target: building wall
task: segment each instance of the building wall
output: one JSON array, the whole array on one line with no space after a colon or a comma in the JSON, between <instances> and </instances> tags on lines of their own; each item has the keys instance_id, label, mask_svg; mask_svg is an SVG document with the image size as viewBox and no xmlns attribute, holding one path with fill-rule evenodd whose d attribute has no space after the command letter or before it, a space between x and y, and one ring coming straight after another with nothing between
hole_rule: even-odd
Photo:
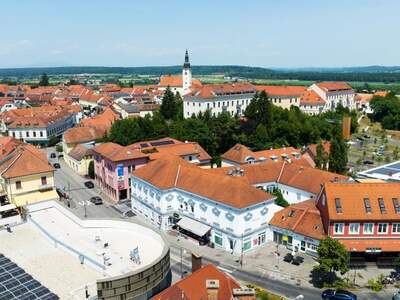
<instances>
[{"instance_id":1,"label":"building wall","mask_svg":"<svg viewBox=\"0 0 400 300\"><path fill-rule=\"evenodd\" d=\"M165 190L161 190L132 175L132 196L131 198L133 211L143 216L152 223L161 229L166 230L170 228L173 224L170 217L176 214L188 217L211 227L211 240L216 246L235 253L241 253L241 248L242 240L246 247L245 252L259 245L255 242L259 234L264 234L264 243L268 240L272 240L272 234L267 224L277 210L282 209L274 204L274 200L270 200L263 203L242 209L237 209L212 200L176 188ZM233 249L229 246L232 240ZM220 246L216 241L222 241ZM247 246L250 240L250 247Z\"/></svg>"},{"instance_id":2,"label":"building wall","mask_svg":"<svg viewBox=\"0 0 400 300\"><path fill-rule=\"evenodd\" d=\"M122 190L127 189L127 198L130 199L130 194L129 190L130 186L130 175L133 170L140 167L144 166L148 162L148 158L143 158L125 161L118 162L114 162L109 160L108 159L97 154L94 154L94 162L95 176L96 182L100 185L104 192L106 192L110 198L117 202L120 200L119 191ZM123 171L122 176L118 176L118 166L121 166Z\"/></svg>"},{"instance_id":3,"label":"building wall","mask_svg":"<svg viewBox=\"0 0 400 300\"><path fill-rule=\"evenodd\" d=\"M73 158L67 154L65 156L64 154L64 159L68 166L78 174L83 176L88 175L88 170L90 162L93 161L93 157L90 155L86 156L80 161L78 161Z\"/></svg>"},{"instance_id":4,"label":"building wall","mask_svg":"<svg viewBox=\"0 0 400 300\"><path fill-rule=\"evenodd\" d=\"M316 85L315 83L308 88L314 91L327 102L327 108L330 109L335 109L341 103L344 107L348 107L350 109L355 109L355 100L354 102L355 92L352 90L341 91L335 92L331 92L327 93Z\"/></svg>"},{"instance_id":5,"label":"building wall","mask_svg":"<svg viewBox=\"0 0 400 300\"><path fill-rule=\"evenodd\" d=\"M21 177L12 178L7 181L7 193L14 196L17 195L24 194L39 190L42 188L50 187L53 188L54 186L54 181L53 172L47 172L49 173L44 173ZM41 177L46 177L47 183L44 187L41 182ZM21 188L19 189L16 188L16 184L17 180L21 182Z\"/></svg>"},{"instance_id":6,"label":"building wall","mask_svg":"<svg viewBox=\"0 0 400 300\"><path fill-rule=\"evenodd\" d=\"M271 225L271 229L274 235L274 239L276 236L276 234L280 234L284 237L288 238L291 237L292 239L291 243L287 242L282 244L284 244L289 250L300 251L298 252L308 253L313 255L317 255L316 250L319 245L320 241L319 240L302 235L293 232L285 229L272 226Z\"/></svg>"},{"instance_id":7,"label":"building wall","mask_svg":"<svg viewBox=\"0 0 400 300\"><path fill-rule=\"evenodd\" d=\"M292 105L293 106L299 107L300 105L300 96L286 96L272 95L268 95L269 98L271 102L275 105L285 109L290 109Z\"/></svg>"},{"instance_id":8,"label":"building wall","mask_svg":"<svg viewBox=\"0 0 400 300\"><path fill-rule=\"evenodd\" d=\"M302 112L307 114L310 115L317 115L327 110L325 106L323 105L302 104L301 104L300 105L299 107Z\"/></svg>"},{"instance_id":9,"label":"building wall","mask_svg":"<svg viewBox=\"0 0 400 300\"><path fill-rule=\"evenodd\" d=\"M357 221L351 221L331 221L329 228L329 234L331 237L343 239L348 238L354 238L361 239L365 238L368 239L375 238L373 239L386 238L396 238L396 239L400 238L400 233L392 233L393 224L399 224L396 226L400 226L400 221L385 220ZM364 223L374 223L373 230L373 234L366 234L362 231L364 231ZM355 223L359 224L359 234L351 234L349 228L351 223ZM344 225L344 229L343 234L338 234L334 232L334 224L339 223ZM379 223L387 224L387 233L378 233L378 225Z\"/></svg>"},{"instance_id":10,"label":"building wall","mask_svg":"<svg viewBox=\"0 0 400 300\"><path fill-rule=\"evenodd\" d=\"M232 116L237 114L240 116L242 115L254 96L254 93L248 94L241 94L226 96L221 96L214 98L204 99L192 97L184 97L183 103L184 115L185 118L190 118L192 114L197 115L200 113L204 113L208 110L211 114L216 116L224 111L229 112Z\"/></svg>"}]
</instances>

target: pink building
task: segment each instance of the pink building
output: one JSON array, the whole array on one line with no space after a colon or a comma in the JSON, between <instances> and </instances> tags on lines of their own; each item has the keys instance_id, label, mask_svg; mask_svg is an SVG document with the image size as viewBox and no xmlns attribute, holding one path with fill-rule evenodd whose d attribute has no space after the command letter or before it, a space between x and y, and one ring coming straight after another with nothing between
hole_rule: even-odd
<instances>
[{"instance_id":1,"label":"pink building","mask_svg":"<svg viewBox=\"0 0 400 300\"><path fill-rule=\"evenodd\" d=\"M118 202L118 201L130 198L130 175L132 171L145 165L149 159L149 155L143 153L139 151L113 143L104 143L93 148L94 156L94 161L95 179L102 189L113 201Z\"/></svg>"}]
</instances>

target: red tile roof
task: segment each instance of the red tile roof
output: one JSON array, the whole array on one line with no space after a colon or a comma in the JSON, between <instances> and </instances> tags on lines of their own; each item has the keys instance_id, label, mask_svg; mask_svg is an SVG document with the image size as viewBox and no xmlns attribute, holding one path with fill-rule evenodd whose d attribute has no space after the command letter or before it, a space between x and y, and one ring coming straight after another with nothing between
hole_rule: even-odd
<instances>
[{"instance_id":1,"label":"red tile roof","mask_svg":"<svg viewBox=\"0 0 400 300\"><path fill-rule=\"evenodd\" d=\"M183 82L182 75L164 75L160 77L159 87L166 87L168 86L173 87L183 87ZM192 87L201 87L202 85L200 81L196 79L192 79Z\"/></svg>"},{"instance_id":2,"label":"red tile roof","mask_svg":"<svg viewBox=\"0 0 400 300\"><path fill-rule=\"evenodd\" d=\"M234 299L232 291L235 288L240 288L239 283L234 279L225 273L216 268L214 265L209 264L193 273L185 278L177 282L157 295L149 299L154 300L192 300L209 299L206 287L206 280L218 280L219 282L218 296L215 300L230 300Z\"/></svg>"},{"instance_id":3,"label":"red tile roof","mask_svg":"<svg viewBox=\"0 0 400 300\"><path fill-rule=\"evenodd\" d=\"M325 100L320 97L315 91L311 90L306 90L302 95L300 99L300 105L315 105L322 106L326 104Z\"/></svg>"},{"instance_id":4,"label":"red tile roof","mask_svg":"<svg viewBox=\"0 0 400 300\"><path fill-rule=\"evenodd\" d=\"M74 127L76 128L71 128L64 132L63 137L64 141L68 144L73 143L73 144L78 143L83 143L93 141L102 137L103 137L104 133L102 130L99 130L95 128L89 127Z\"/></svg>"},{"instance_id":5,"label":"red tile roof","mask_svg":"<svg viewBox=\"0 0 400 300\"><path fill-rule=\"evenodd\" d=\"M232 207L243 208L273 199L273 196L250 185L240 176L229 176L225 174L220 174L212 172L208 169L203 169L192 164L176 156L170 155L166 155L158 159L147 164L139 169L135 170L133 174L137 177L142 179L161 189L178 188L196 194Z\"/></svg>"},{"instance_id":6,"label":"red tile roof","mask_svg":"<svg viewBox=\"0 0 400 300\"><path fill-rule=\"evenodd\" d=\"M11 153L13 151L17 148L18 145L22 144L22 142L12 137L6 136L1 136L0 139L0 160Z\"/></svg>"},{"instance_id":7,"label":"red tile roof","mask_svg":"<svg viewBox=\"0 0 400 300\"><path fill-rule=\"evenodd\" d=\"M348 251L364 252L369 249L373 249L380 248L382 252L399 252L399 239L376 239L370 238L372 239L361 239L363 240L357 239L339 239L340 242L346 247Z\"/></svg>"},{"instance_id":8,"label":"red tile roof","mask_svg":"<svg viewBox=\"0 0 400 300\"><path fill-rule=\"evenodd\" d=\"M148 155L136 150L135 150L110 142L106 143L105 143L95 146L92 150L93 152L102 156L110 160L115 162L129 160L144 158L148 158Z\"/></svg>"},{"instance_id":9,"label":"red tile roof","mask_svg":"<svg viewBox=\"0 0 400 300\"><path fill-rule=\"evenodd\" d=\"M195 87L192 91L188 96L196 98L201 98L205 99L210 98L214 98L219 96L223 96L235 94L255 94L256 90L255 86L249 83L234 83L230 84L206 84L201 87L196 89Z\"/></svg>"},{"instance_id":10,"label":"red tile roof","mask_svg":"<svg viewBox=\"0 0 400 300\"><path fill-rule=\"evenodd\" d=\"M326 203L330 220L396 220L400 220L400 213L396 213L392 198L397 198L400 205L400 183L391 183L385 182L383 183L326 183L323 192L326 198ZM371 210L371 212L367 213L364 201L365 197L369 199ZM339 199L342 209L341 213L336 211L336 203L335 199ZM383 202L386 212L381 212L381 211L378 199L383 198ZM319 206L323 205L322 195L319 199Z\"/></svg>"},{"instance_id":11,"label":"red tile roof","mask_svg":"<svg viewBox=\"0 0 400 300\"><path fill-rule=\"evenodd\" d=\"M254 86L256 87L257 91L264 91L266 92L268 96L272 96L279 97L279 96L284 97L300 97L300 96L306 89L306 87L300 86L277 86L259 85Z\"/></svg>"},{"instance_id":12,"label":"red tile roof","mask_svg":"<svg viewBox=\"0 0 400 300\"><path fill-rule=\"evenodd\" d=\"M321 212L317 209L315 200L307 200L296 204L291 205L275 213L269 224L273 226L291 231L305 236L319 240L325 238L326 234L325 234L320 213Z\"/></svg>"},{"instance_id":13,"label":"red tile roof","mask_svg":"<svg viewBox=\"0 0 400 300\"><path fill-rule=\"evenodd\" d=\"M317 85L317 86L327 92L333 92L347 90L352 90L352 88L345 82L320 82L315 84Z\"/></svg>"},{"instance_id":14,"label":"red tile roof","mask_svg":"<svg viewBox=\"0 0 400 300\"><path fill-rule=\"evenodd\" d=\"M83 119L81 121L79 125L82 127L90 127L95 128L100 131L101 131L103 135L110 130L112 125L115 121L119 119L119 115L112 110L112 109L107 107L102 113L91 118Z\"/></svg>"}]
</instances>

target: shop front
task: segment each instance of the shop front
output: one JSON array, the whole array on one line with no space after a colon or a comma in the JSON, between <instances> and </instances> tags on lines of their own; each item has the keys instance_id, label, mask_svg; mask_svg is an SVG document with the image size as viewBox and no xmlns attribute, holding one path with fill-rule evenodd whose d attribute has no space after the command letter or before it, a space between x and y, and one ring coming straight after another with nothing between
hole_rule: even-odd
<instances>
[{"instance_id":1,"label":"shop front","mask_svg":"<svg viewBox=\"0 0 400 300\"><path fill-rule=\"evenodd\" d=\"M207 245L209 242L210 233L211 227L200 222L189 218L184 216L182 216L180 220L176 223L176 226L180 233L189 239L195 241L199 243L199 245Z\"/></svg>"}]
</instances>

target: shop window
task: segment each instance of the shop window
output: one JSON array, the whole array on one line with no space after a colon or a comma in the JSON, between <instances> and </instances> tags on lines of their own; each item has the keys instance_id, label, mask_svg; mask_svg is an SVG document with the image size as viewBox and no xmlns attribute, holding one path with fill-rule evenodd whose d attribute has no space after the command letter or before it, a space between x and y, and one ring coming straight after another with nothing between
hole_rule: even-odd
<instances>
[{"instance_id":1,"label":"shop window","mask_svg":"<svg viewBox=\"0 0 400 300\"><path fill-rule=\"evenodd\" d=\"M220 236L219 235L215 235L214 237L214 241L216 245L223 246L223 238Z\"/></svg>"},{"instance_id":2,"label":"shop window","mask_svg":"<svg viewBox=\"0 0 400 300\"><path fill-rule=\"evenodd\" d=\"M251 249L251 240L247 240L243 242L243 251L245 251Z\"/></svg>"}]
</instances>

